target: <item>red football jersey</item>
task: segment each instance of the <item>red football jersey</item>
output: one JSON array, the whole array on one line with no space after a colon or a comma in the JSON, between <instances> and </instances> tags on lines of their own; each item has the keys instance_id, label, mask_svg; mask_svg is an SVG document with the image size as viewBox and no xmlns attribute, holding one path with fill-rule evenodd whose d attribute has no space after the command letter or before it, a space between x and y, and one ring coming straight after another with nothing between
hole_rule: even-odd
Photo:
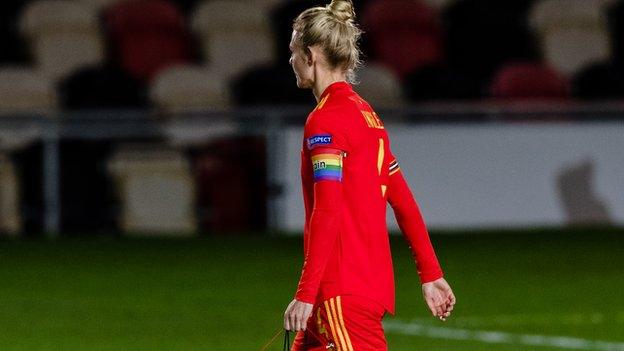
<instances>
[{"instance_id":1,"label":"red football jersey","mask_svg":"<svg viewBox=\"0 0 624 351\"><path fill-rule=\"evenodd\" d=\"M430 242L428 234L417 205L402 175L397 161L392 154L387 133L379 117L365 101L345 82L338 82L329 86L321 96L317 107L309 116L305 126L301 157L301 171L305 209L304 252L305 259L296 297L300 302L317 303L339 295L359 295L378 301L389 313L394 313L394 281L391 255L386 220L386 202L391 204L402 231L409 243L416 261L421 281L428 282L442 277L442 272Z\"/></svg>"}]
</instances>

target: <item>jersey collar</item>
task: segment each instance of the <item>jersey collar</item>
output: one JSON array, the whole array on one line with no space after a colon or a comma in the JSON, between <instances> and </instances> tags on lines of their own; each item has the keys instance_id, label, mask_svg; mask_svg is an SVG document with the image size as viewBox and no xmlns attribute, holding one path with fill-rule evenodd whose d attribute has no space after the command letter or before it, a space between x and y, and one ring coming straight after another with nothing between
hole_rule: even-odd
<instances>
[{"instance_id":1,"label":"jersey collar","mask_svg":"<svg viewBox=\"0 0 624 351\"><path fill-rule=\"evenodd\" d=\"M338 81L340 82L335 82L329 85L324 91L320 97L319 100L320 101L325 97L330 94L332 94L338 91L343 90L352 90L351 86L348 82L344 81Z\"/></svg>"}]
</instances>

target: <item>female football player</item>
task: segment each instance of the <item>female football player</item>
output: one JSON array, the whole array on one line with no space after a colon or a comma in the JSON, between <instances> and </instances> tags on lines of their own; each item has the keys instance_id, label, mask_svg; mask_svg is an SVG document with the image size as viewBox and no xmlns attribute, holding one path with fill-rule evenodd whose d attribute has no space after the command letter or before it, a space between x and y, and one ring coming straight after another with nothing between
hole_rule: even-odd
<instances>
[{"instance_id":1,"label":"female football player","mask_svg":"<svg viewBox=\"0 0 624 351\"><path fill-rule=\"evenodd\" d=\"M351 84L355 70L360 64L359 40L361 33L354 21L355 15L352 2L348 0L333 0L328 6L311 8L300 14L294 22L290 48L292 54L290 60L299 89L311 89L318 103L306 120L301 155L301 171L305 208L304 247L304 263L296 294L284 313L284 326L286 330L298 331L292 350L386 350L387 346L382 327L382 318L386 312L394 313L394 280L386 217L386 202L390 203L400 227L412 250L422 285L422 294L432 314L443 320L449 317L456 300L450 287L444 278L419 209L391 150L388 136L382 122L371 106L354 91Z\"/></svg>"}]
</instances>

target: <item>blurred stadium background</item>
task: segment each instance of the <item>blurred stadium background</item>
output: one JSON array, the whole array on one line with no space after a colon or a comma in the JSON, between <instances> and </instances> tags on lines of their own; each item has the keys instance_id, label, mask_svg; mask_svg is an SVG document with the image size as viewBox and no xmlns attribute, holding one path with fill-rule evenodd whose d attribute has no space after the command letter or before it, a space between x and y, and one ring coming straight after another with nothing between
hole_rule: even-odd
<instances>
[{"instance_id":1,"label":"blurred stadium background","mask_svg":"<svg viewBox=\"0 0 624 351\"><path fill-rule=\"evenodd\" d=\"M0 4L0 282L0 350L257 350L280 328L283 309L293 295L301 264L302 207L298 171L302 124L315 102L310 92L297 90L288 62L291 21L303 9L326 2L305 0L3 0ZM390 350L624 350L624 15L624 0L356 0L358 19L365 31L363 47L366 58L357 89L380 113L390 133L393 146L432 230L432 239L459 301L454 317L445 324L428 317L407 248L399 235L392 235L397 281L397 317L388 317L386 327ZM398 230L389 212L389 227Z\"/></svg>"}]
</instances>

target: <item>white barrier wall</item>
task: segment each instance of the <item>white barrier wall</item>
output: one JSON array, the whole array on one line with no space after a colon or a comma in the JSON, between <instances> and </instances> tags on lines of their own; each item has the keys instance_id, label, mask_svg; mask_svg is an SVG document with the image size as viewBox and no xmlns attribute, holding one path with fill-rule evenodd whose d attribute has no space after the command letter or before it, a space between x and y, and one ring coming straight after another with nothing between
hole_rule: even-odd
<instances>
[{"instance_id":1,"label":"white barrier wall","mask_svg":"<svg viewBox=\"0 0 624 351\"><path fill-rule=\"evenodd\" d=\"M473 125L438 125L434 126L400 125L387 125L393 151L419 203L429 228L459 228L556 226L572 223L607 223L624 225L624 123L608 123L584 123ZM284 131L284 153L279 182L284 185L284 192L277 204L279 229L301 232L304 219L299 170L301 139L301 129L291 128ZM389 228L396 229L396 223L389 209Z\"/></svg>"}]
</instances>

